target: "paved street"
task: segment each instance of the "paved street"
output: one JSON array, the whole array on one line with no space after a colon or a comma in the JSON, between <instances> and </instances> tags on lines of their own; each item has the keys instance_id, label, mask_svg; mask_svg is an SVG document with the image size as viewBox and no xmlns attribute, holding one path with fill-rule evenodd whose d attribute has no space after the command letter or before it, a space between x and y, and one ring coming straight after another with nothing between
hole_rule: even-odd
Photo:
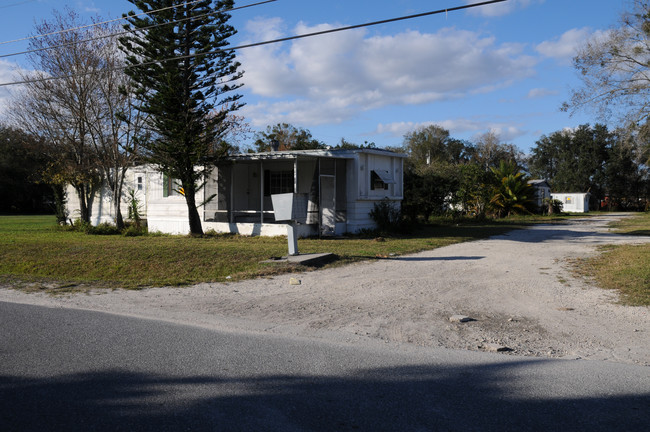
<instances>
[{"instance_id":1,"label":"paved street","mask_svg":"<svg viewBox=\"0 0 650 432\"><path fill-rule=\"evenodd\" d=\"M451 431L555 430L560 431L645 431L650 423L650 368L600 361L531 359L484 353L421 348L376 342L353 345L335 344L269 335L239 334L86 311L0 303L0 431L179 431L346 431L350 430Z\"/></svg>"}]
</instances>

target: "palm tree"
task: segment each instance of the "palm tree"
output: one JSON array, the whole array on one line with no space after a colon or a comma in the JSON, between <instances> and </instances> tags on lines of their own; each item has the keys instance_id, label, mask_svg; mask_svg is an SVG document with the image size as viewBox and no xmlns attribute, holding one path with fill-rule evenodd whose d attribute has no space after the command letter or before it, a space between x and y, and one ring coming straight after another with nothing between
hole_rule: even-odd
<instances>
[{"instance_id":1,"label":"palm tree","mask_svg":"<svg viewBox=\"0 0 650 432\"><path fill-rule=\"evenodd\" d=\"M496 178L496 182L495 193L490 201L490 205L495 211L499 217L510 216L511 214L530 213L533 204L534 189L529 185L524 173L520 171L514 163L501 161L498 168L491 168L492 172Z\"/></svg>"}]
</instances>

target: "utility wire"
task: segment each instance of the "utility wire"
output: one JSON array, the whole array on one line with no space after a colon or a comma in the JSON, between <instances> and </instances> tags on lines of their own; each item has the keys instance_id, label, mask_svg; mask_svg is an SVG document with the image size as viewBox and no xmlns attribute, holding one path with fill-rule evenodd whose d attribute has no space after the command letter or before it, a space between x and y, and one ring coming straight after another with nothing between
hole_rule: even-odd
<instances>
[{"instance_id":1,"label":"utility wire","mask_svg":"<svg viewBox=\"0 0 650 432\"><path fill-rule=\"evenodd\" d=\"M18 52L0 55L0 58L3 58L51 50L88 42L109 38L133 32L131 31L124 31L111 33L99 36L61 44L44 47ZM162 23L136 29L134 30L139 32L158 27L175 24L187 21L191 21L197 19L214 14L214 12L203 14L172 21ZM267 0L255 3L224 10L218 12L229 12L262 5L276 1L278 0ZM75 29L68 29L58 32L48 33L51 35L89 27L90 26L83 26ZM118 20L111 20L109 21L105 21L104 23L110 23ZM98 26L103 23L97 23L91 26ZM136 15L132 15L128 18L138 16Z\"/></svg>"},{"instance_id":2,"label":"utility wire","mask_svg":"<svg viewBox=\"0 0 650 432\"><path fill-rule=\"evenodd\" d=\"M79 30L101 25L108 24L121 21L127 18L136 17L152 14L167 10L200 2L205 0L195 0L180 4L131 15L124 17L117 18L105 21L62 30L49 33L30 36L8 41L0 42L1 45L35 39L67 32ZM226 11L241 9L249 6L243 6L226 10ZM260 4L274 2L278 0L268 0L260 3ZM33 1L34 0L29 0L25 2Z\"/></svg>"},{"instance_id":3,"label":"utility wire","mask_svg":"<svg viewBox=\"0 0 650 432\"><path fill-rule=\"evenodd\" d=\"M131 65L112 68L103 71L112 71L123 70L129 68L160 64L167 61L179 60L201 56L208 55L254 47L311 37L338 32L406 20L450 12L504 2L509 0L491 0L482 2L416 14L377 21L314 32L282 38L266 41L247 44L205 52L167 58L162 60L149 61ZM0 83L0 87L33 83L83 76L100 72L84 72L86 73L73 74L55 77L48 77L31 80L27 80L5 83Z\"/></svg>"},{"instance_id":4,"label":"utility wire","mask_svg":"<svg viewBox=\"0 0 650 432\"><path fill-rule=\"evenodd\" d=\"M24 4L29 3L34 1L36 0L25 0L20 2L4 5L0 6L0 9L4 9L7 8Z\"/></svg>"}]
</instances>

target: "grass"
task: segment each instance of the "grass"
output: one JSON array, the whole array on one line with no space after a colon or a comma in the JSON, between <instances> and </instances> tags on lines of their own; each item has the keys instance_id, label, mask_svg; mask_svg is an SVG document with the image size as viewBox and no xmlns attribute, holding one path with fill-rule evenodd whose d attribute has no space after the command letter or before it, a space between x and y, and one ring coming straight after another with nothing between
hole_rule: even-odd
<instances>
[{"instance_id":1,"label":"grass","mask_svg":"<svg viewBox=\"0 0 650 432\"><path fill-rule=\"evenodd\" d=\"M198 237L180 236L151 236L129 237L118 235L90 235L57 227L54 216L0 216L0 282L29 289L63 292L82 290L87 286L134 288L149 286L181 286L204 282L216 282L268 276L304 269L285 264L261 263L269 258L287 255L287 242L285 237L247 237L235 235L225 235ZM561 221L561 218L528 217L481 223L441 219L432 224L420 225L409 235L380 237L351 237L332 239L300 239L298 245L300 253L332 252L339 258L329 266L341 265L364 260L374 260L432 249L455 243L480 239L499 234L532 223Z\"/></svg>"},{"instance_id":2,"label":"grass","mask_svg":"<svg viewBox=\"0 0 650 432\"><path fill-rule=\"evenodd\" d=\"M625 218L611 225L611 226L616 232L629 235L650 236L650 212L636 214L634 217Z\"/></svg>"},{"instance_id":3,"label":"grass","mask_svg":"<svg viewBox=\"0 0 650 432\"><path fill-rule=\"evenodd\" d=\"M580 273L594 278L598 285L604 288L617 290L620 294L620 302L627 305L638 306L650 306L650 243L638 245L605 246L601 248L602 254L593 258L579 261L578 268ZM613 231L622 234L646 236L650 236L650 213L641 213L630 218L626 218L612 225Z\"/></svg>"}]
</instances>

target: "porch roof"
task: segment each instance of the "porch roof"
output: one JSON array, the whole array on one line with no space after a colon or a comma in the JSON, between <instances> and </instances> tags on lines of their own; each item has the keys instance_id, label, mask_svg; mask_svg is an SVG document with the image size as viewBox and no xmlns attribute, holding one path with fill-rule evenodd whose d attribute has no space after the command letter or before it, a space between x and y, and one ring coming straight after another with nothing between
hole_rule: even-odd
<instances>
[{"instance_id":1,"label":"porch roof","mask_svg":"<svg viewBox=\"0 0 650 432\"><path fill-rule=\"evenodd\" d=\"M400 158L407 158L406 154L391 152L393 151L378 149L319 149L315 150L299 150L277 151L253 153L244 153L230 156L226 159L233 161L271 160L293 159L302 158L329 158L352 159L358 154L371 154L388 156Z\"/></svg>"}]
</instances>

